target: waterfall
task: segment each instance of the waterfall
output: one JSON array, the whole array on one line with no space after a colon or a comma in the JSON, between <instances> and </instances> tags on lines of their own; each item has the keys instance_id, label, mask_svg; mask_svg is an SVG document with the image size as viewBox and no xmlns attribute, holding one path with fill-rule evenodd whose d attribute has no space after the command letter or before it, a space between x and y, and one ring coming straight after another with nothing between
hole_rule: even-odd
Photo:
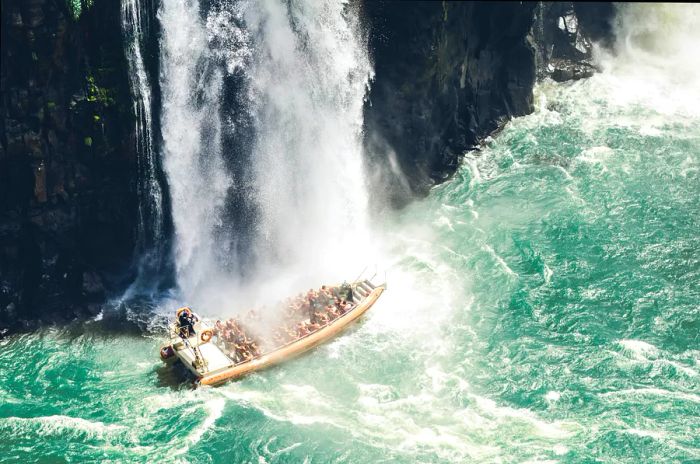
<instances>
[{"instance_id":1,"label":"waterfall","mask_svg":"<svg viewBox=\"0 0 700 464\"><path fill-rule=\"evenodd\" d=\"M288 2L258 1L204 3L194 0L170 0L161 4L158 17L161 23L161 66L163 161L172 199L177 279L183 297L192 303L217 307L240 295L246 284L265 282L265 296L322 279L342 279L361 270L367 255L367 190L363 180L362 131L362 107L372 70L359 24L357 8L341 2L309 0Z\"/></svg>"},{"instance_id":2,"label":"waterfall","mask_svg":"<svg viewBox=\"0 0 700 464\"><path fill-rule=\"evenodd\" d=\"M140 0L123 0L121 11L122 30L124 35L125 51L128 63L130 84L133 97L133 110L135 117L135 139L138 167L138 175L137 190L138 194L137 253L141 258L138 281L143 277L143 273L151 269L158 271L158 264L163 255L163 194L158 177L157 159L153 136L152 97L151 86L144 59L145 44L149 33L149 16Z\"/></svg>"},{"instance_id":3,"label":"waterfall","mask_svg":"<svg viewBox=\"0 0 700 464\"><path fill-rule=\"evenodd\" d=\"M220 224L227 190L231 183L223 164L220 139L221 130L220 103L222 84L222 70L218 68L209 51L205 24L201 21L199 1L193 0L171 0L162 3L158 16L162 25L160 74L162 98L163 165L168 179L175 236L174 254L176 277L184 295L193 298L205 281L218 275L216 263L217 246L213 230Z\"/></svg>"},{"instance_id":4,"label":"waterfall","mask_svg":"<svg viewBox=\"0 0 700 464\"><path fill-rule=\"evenodd\" d=\"M361 270L359 258L365 245L367 196L363 175L361 140L363 100L372 70L357 22L356 11L339 2L308 1L283 4L273 1L251 2L245 13L245 19L255 43L255 58L250 68L251 84L250 98L257 134L254 150L255 201L261 211L257 240L266 269L298 273L310 272L319 279L339 271L336 275Z\"/></svg>"}]
</instances>

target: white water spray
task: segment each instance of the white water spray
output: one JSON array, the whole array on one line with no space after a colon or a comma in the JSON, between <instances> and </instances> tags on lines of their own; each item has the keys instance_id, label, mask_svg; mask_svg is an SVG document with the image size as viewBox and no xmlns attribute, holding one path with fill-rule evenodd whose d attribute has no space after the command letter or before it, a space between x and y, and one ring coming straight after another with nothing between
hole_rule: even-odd
<instances>
[{"instance_id":1,"label":"white water spray","mask_svg":"<svg viewBox=\"0 0 700 464\"><path fill-rule=\"evenodd\" d=\"M311 0L284 5L274 1L251 2L245 10L245 19L256 46L255 59L251 67L251 104L256 123L257 139L254 151L255 193L254 198L262 213L258 231L258 245L266 267L276 273L300 275L310 280L351 278L347 274L359 272L366 263L362 263L367 242L367 190L363 176L362 135L363 101L372 70L357 22L356 11L340 2Z\"/></svg>"},{"instance_id":2,"label":"white water spray","mask_svg":"<svg viewBox=\"0 0 700 464\"><path fill-rule=\"evenodd\" d=\"M685 4L619 4L613 29L616 37L614 57L602 50L599 57L605 70L604 76L619 81L612 93L612 101L621 105L638 104L652 107L664 114L698 115L700 111L700 62L697 58L700 41L700 32L697 25L700 20L700 6Z\"/></svg>"},{"instance_id":3,"label":"white water spray","mask_svg":"<svg viewBox=\"0 0 700 464\"><path fill-rule=\"evenodd\" d=\"M223 80L237 71L249 82L246 108L239 109L252 117L255 135L251 156L253 183L246 197L257 213L251 254L256 257L257 285L265 281L265 298L278 297L299 286L352 278L365 264L367 236L367 196L362 163L362 110L366 88L372 71L354 8L342 3L310 0L283 4L267 1L220 5L203 14L198 1L174 0L163 3L159 15L163 28L161 82L163 94L164 164L171 190L176 242L175 258L180 288L188 301L222 311L232 298L240 298L240 282L226 270L235 258L221 231L226 231L233 242L237 224L230 224L225 214L227 192L234 182L222 159L231 154L222 152L221 104Z\"/></svg>"},{"instance_id":4,"label":"white water spray","mask_svg":"<svg viewBox=\"0 0 700 464\"><path fill-rule=\"evenodd\" d=\"M230 180L226 174L221 156L219 104L222 81L221 71L211 65L206 28L200 17L199 4L196 0L170 0L162 3L158 16L162 24L161 53L161 68L163 152L163 164L168 179L172 202L172 214L175 231L174 257L178 282L185 296L192 297L197 295L216 269L217 247L214 238L214 229L221 224L221 214Z\"/></svg>"}]
</instances>

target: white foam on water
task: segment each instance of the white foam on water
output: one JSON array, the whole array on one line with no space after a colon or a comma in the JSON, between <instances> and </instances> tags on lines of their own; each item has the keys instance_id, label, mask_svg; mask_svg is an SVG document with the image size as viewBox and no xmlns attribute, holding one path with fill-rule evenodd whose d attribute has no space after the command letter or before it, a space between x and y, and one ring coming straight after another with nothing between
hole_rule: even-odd
<instances>
[{"instance_id":1,"label":"white foam on water","mask_svg":"<svg viewBox=\"0 0 700 464\"><path fill-rule=\"evenodd\" d=\"M665 363L672 366L679 371L683 373L689 377L695 377L699 375L698 371L690 367L675 361L665 360L661 360L661 362Z\"/></svg>"},{"instance_id":2,"label":"white foam on water","mask_svg":"<svg viewBox=\"0 0 700 464\"><path fill-rule=\"evenodd\" d=\"M263 446L263 451L269 456L273 458L279 457L297 448L303 444L300 442L293 443L276 451L271 451L269 448L270 444L274 442L276 437L271 437ZM259 459L264 461L266 459L262 456L260 456Z\"/></svg>"},{"instance_id":3,"label":"white foam on water","mask_svg":"<svg viewBox=\"0 0 700 464\"><path fill-rule=\"evenodd\" d=\"M469 184L469 188L472 189L478 184L482 182L482 178L477 161L473 156L466 155L462 163L467 165L471 174Z\"/></svg>"},{"instance_id":4,"label":"white foam on water","mask_svg":"<svg viewBox=\"0 0 700 464\"><path fill-rule=\"evenodd\" d=\"M623 430L624 434L625 433L642 437L648 437L653 438L657 440L666 439L666 434L662 432L656 431L644 430L633 428Z\"/></svg>"},{"instance_id":5,"label":"white foam on water","mask_svg":"<svg viewBox=\"0 0 700 464\"><path fill-rule=\"evenodd\" d=\"M654 358L658 357L659 351L656 347L644 341L631 339L625 339L617 341L617 343L630 353L633 357L635 359L643 361L649 360L650 356Z\"/></svg>"},{"instance_id":6,"label":"white foam on water","mask_svg":"<svg viewBox=\"0 0 700 464\"><path fill-rule=\"evenodd\" d=\"M699 375L697 371L691 367L665 357L668 353L663 353L656 347L648 343L639 340L625 339L617 342L623 349L623 353L630 355L635 362L650 363L660 366L669 366L688 377L696 377Z\"/></svg>"},{"instance_id":7,"label":"white foam on water","mask_svg":"<svg viewBox=\"0 0 700 464\"><path fill-rule=\"evenodd\" d=\"M554 271L545 264L543 266L543 276L545 283L550 283L551 279L551 278L554 274Z\"/></svg>"},{"instance_id":8,"label":"white foam on water","mask_svg":"<svg viewBox=\"0 0 700 464\"><path fill-rule=\"evenodd\" d=\"M700 403L700 395L676 391L671 391L659 388L640 388L636 389L632 388L633 389L625 389L598 394L602 397L618 397L645 396L649 395L654 396L658 396L667 399L678 399L691 402Z\"/></svg>"},{"instance_id":9,"label":"white foam on water","mask_svg":"<svg viewBox=\"0 0 700 464\"><path fill-rule=\"evenodd\" d=\"M558 165L555 165L554 168L559 171L563 174L566 180L573 180L573 178L569 172L563 167Z\"/></svg>"},{"instance_id":10,"label":"white foam on water","mask_svg":"<svg viewBox=\"0 0 700 464\"><path fill-rule=\"evenodd\" d=\"M206 411L206 416L202 423L194 427L193 431L189 435L183 439L178 439L178 443L182 443L183 446L173 451L172 456L178 456L184 454L189 451L190 447L198 443L202 438L215 424L218 419L222 416L226 403L225 398L214 398L205 401L203 406ZM189 409L190 413L193 413L202 406L199 405Z\"/></svg>"},{"instance_id":11,"label":"white foam on water","mask_svg":"<svg viewBox=\"0 0 700 464\"><path fill-rule=\"evenodd\" d=\"M577 156L573 162L574 166L583 164L586 165L593 165L600 169L601 174L608 172L608 164L610 160L615 154L614 150L606 146L599 146L586 149Z\"/></svg>"},{"instance_id":12,"label":"white foam on water","mask_svg":"<svg viewBox=\"0 0 700 464\"><path fill-rule=\"evenodd\" d=\"M98 421L92 421L81 418L63 415L46 416L25 418L17 417L9 417L0 419L0 429L7 427L11 429L15 433L19 430L31 429L37 434L45 436L64 436L67 434L78 434L93 438L105 440L111 437L126 435L128 431L127 426L116 424L108 424Z\"/></svg>"},{"instance_id":13,"label":"white foam on water","mask_svg":"<svg viewBox=\"0 0 700 464\"><path fill-rule=\"evenodd\" d=\"M522 421L531 425L535 433L545 438L560 439L572 437L580 429L580 425L572 421L560 421L548 422L541 419L533 412L527 409L517 409L505 406L498 406L496 401L470 393L470 397L474 399L477 407L482 413L499 421L508 420L515 420Z\"/></svg>"},{"instance_id":14,"label":"white foam on water","mask_svg":"<svg viewBox=\"0 0 700 464\"><path fill-rule=\"evenodd\" d=\"M440 227L440 226L444 226L445 227L451 231L454 232L454 227L449 217L445 216L441 216L436 219L435 224Z\"/></svg>"},{"instance_id":15,"label":"white foam on water","mask_svg":"<svg viewBox=\"0 0 700 464\"><path fill-rule=\"evenodd\" d=\"M329 411L330 403L323 400L323 396L312 387L308 386L298 386L287 384L274 397L268 393L264 394L260 392L248 390L244 391L236 391L226 390L221 392L226 398L249 405L258 410L271 419L281 422L287 422L298 425L324 424L339 428L347 428L334 419L331 411ZM330 412L329 416L321 415L325 412Z\"/></svg>"},{"instance_id":16,"label":"white foam on water","mask_svg":"<svg viewBox=\"0 0 700 464\"><path fill-rule=\"evenodd\" d=\"M488 252L497 262L507 274L513 276L519 275L511 269L505 261L495 251L490 245L485 245L481 246L483 250Z\"/></svg>"},{"instance_id":17,"label":"white foam on water","mask_svg":"<svg viewBox=\"0 0 700 464\"><path fill-rule=\"evenodd\" d=\"M697 45L700 41L700 32L697 27L700 16L700 6L687 4L620 4L614 25L616 40L614 58L601 50L600 61L606 71L596 77L603 86L610 86L610 91L605 94L609 104L627 107L637 104L649 107L662 114L670 116L682 115L693 116L700 114L700 62L697 58Z\"/></svg>"}]
</instances>

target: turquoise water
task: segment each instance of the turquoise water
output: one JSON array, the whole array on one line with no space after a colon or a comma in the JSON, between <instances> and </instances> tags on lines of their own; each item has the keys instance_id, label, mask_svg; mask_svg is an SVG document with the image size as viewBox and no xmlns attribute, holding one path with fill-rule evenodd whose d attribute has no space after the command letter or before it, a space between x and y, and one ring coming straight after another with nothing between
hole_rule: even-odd
<instances>
[{"instance_id":1,"label":"turquoise water","mask_svg":"<svg viewBox=\"0 0 700 464\"><path fill-rule=\"evenodd\" d=\"M157 355L163 334L156 328L134 336L107 329L104 320L10 337L0 342L0 462L407 462L698 462L700 458L700 201L700 117L684 111L657 110L640 100L621 98L611 76L601 75L587 81L563 85L545 84L538 89L538 111L514 121L479 153L469 154L454 179L434 189L429 197L385 220L377 234L385 244L389 289L360 325L337 340L287 364L217 388L190 389L162 367Z\"/></svg>"}]
</instances>

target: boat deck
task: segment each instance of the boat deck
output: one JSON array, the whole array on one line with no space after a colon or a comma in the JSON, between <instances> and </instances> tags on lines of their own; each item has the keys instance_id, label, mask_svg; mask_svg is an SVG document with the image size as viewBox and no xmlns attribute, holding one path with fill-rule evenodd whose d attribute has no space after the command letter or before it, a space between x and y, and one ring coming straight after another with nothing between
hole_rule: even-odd
<instances>
[{"instance_id":1,"label":"boat deck","mask_svg":"<svg viewBox=\"0 0 700 464\"><path fill-rule=\"evenodd\" d=\"M204 361L206 372L214 372L232 366L234 363L218 346L212 343L206 343L198 346L201 357ZM185 348L182 350L178 350L178 355L183 362L189 367L195 364L194 350ZM190 369L197 375L201 375L200 371Z\"/></svg>"},{"instance_id":2,"label":"boat deck","mask_svg":"<svg viewBox=\"0 0 700 464\"><path fill-rule=\"evenodd\" d=\"M237 364L228 356L214 342L201 342L199 336L192 336L186 342L176 334L176 329L171 329L171 341L176 355L195 376L200 384L216 384L241 377L251 372L276 364L306 351L328 340L339 333L370 308L385 289L385 285L376 286L367 280L353 283L353 300L356 306L345 314L319 329L303 337L276 348L248 361ZM195 327L197 334L209 327L203 322L199 322Z\"/></svg>"}]
</instances>

